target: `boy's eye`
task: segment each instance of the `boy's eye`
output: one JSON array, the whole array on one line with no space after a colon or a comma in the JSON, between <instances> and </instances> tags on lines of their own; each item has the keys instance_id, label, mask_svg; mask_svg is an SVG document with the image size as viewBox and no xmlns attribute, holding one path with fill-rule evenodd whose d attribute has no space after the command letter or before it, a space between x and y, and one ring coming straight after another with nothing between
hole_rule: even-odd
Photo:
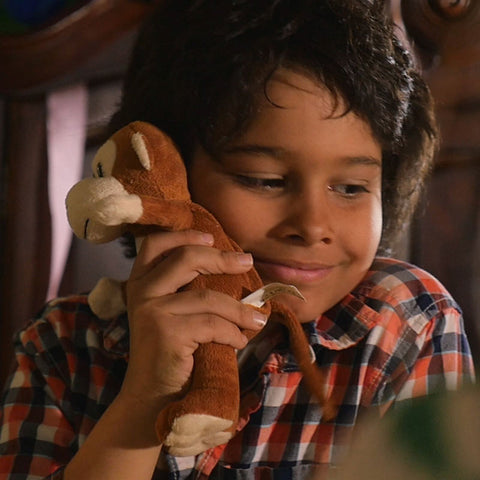
<instances>
[{"instance_id":1,"label":"boy's eye","mask_svg":"<svg viewBox=\"0 0 480 480\"><path fill-rule=\"evenodd\" d=\"M347 197L352 197L362 193L368 192L368 189L364 185L350 184L342 184L338 185L332 185L327 188L332 191L340 194Z\"/></svg>"},{"instance_id":2,"label":"boy's eye","mask_svg":"<svg viewBox=\"0 0 480 480\"><path fill-rule=\"evenodd\" d=\"M282 188L284 187L285 183L284 179L280 178L267 178L251 176L243 175L235 175L236 181L241 184L251 188L267 190L272 190Z\"/></svg>"}]
</instances>

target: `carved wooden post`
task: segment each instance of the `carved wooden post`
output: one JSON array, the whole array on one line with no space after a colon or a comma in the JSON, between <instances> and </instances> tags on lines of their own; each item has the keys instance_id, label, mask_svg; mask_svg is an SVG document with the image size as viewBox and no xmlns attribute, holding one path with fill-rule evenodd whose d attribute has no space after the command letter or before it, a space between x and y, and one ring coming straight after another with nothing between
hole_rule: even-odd
<instances>
[{"instance_id":1,"label":"carved wooden post","mask_svg":"<svg viewBox=\"0 0 480 480\"><path fill-rule=\"evenodd\" d=\"M432 272L445 284L463 308L466 325L476 362L480 364L480 2L476 0L401 0L403 22L423 65L425 75L435 99L441 135L441 144L421 218L414 224L412 243L412 261Z\"/></svg>"}]
</instances>

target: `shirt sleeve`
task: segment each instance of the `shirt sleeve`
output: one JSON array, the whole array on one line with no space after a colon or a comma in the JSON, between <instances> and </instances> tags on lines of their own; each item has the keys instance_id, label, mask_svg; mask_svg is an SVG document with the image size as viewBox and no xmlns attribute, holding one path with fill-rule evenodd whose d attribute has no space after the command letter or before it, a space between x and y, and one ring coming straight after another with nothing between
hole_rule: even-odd
<instances>
[{"instance_id":1,"label":"shirt sleeve","mask_svg":"<svg viewBox=\"0 0 480 480\"><path fill-rule=\"evenodd\" d=\"M49 353L38 351L32 338L28 338L28 332L18 336L15 343L16 361L16 368L8 383L2 399L0 414L0 477L5 480L36 479L46 478L52 480L62 478L63 467L70 461L76 448L77 436L71 423L67 418L61 406L65 399L66 383L61 374L48 359Z\"/></svg>"}]
</instances>

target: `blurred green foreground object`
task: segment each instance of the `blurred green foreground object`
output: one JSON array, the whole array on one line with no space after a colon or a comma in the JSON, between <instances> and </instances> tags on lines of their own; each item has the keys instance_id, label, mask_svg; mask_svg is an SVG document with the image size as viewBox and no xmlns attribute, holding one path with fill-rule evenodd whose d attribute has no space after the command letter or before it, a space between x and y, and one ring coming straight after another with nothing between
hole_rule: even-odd
<instances>
[{"instance_id":1,"label":"blurred green foreground object","mask_svg":"<svg viewBox=\"0 0 480 480\"><path fill-rule=\"evenodd\" d=\"M339 480L480 480L480 390L473 387L453 393L435 395L414 400L408 404L397 408L380 421L369 419L358 429L362 432L357 435L344 469L340 469L333 478Z\"/></svg>"}]
</instances>

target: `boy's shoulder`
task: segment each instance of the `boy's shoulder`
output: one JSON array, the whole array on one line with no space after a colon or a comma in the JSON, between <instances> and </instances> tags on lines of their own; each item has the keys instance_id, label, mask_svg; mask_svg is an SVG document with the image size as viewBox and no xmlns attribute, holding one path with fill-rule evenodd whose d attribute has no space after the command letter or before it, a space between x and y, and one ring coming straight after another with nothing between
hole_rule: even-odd
<instances>
[{"instance_id":1,"label":"boy's shoulder","mask_svg":"<svg viewBox=\"0 0 480 480\"><path fill-rule=\"evenodd\" d=\"M442 311L453 309L460 313L460 308L443 284L431 274L425 270L408 262L392 258L382 257L377 257L366 275L355 291L363 296L374 306L376 302L378 307L383 306L391 309L404 311L410 316L421 314L428 317L436 316Z\"/></svg>"},{"instance_id":2,"label":"boy's shoulder","mask_svg":"<svg viewBox=\"0 0 480 480\"><path fill-rule=\"evenodd\" d=\"M17 340L28 349L37 352L47 351L61 344L64 349L73 344L83 345L87 348L94 347L108 350L113 337L116 337L115 345L122 338L128 335L128 328L125 328L126 320L118 318L107 321L98 318L89 307L87 295L71 295L54 299L48 302L33 319L26 324L17 334Z\"/></svg>"},{"instance_id":3,"label":"boy's shoulder","mask_svg":"<svg viewBox=\"0 0 480 480\"><path fill-rule=\"evenodd\" d=\"M407 288L411 294L415 295L420 292L429 292L433 294L450 296L449 292L436 277L422 268L406 261L388 257L376 257L362 283L381 287L389 291L400 290Z\"/></svg>"},{"instance_id":4,"label":"boy's shoulder","mask_svg":"<svg viewBox=\"0 0 480 480\"><path fill-rule=\"evenodd\" d=\"M65 336L69 332L79 329L82 325L86 328L94 327L98 320L89 307L86 295L71 295L53 299L47 302L35 316L21 329L20 334L37 330L41 330L47 326L55 331L59 337Z\"/></svg>"},{"instance_id":5,"label":"boy's shoulder","mask_svg":"<svg viewBox=\"0 0 480 480\"><path fill-rule=\"evenodd\" d=\"M392 356L396 348L404 349L413 343L420 342L434 335L443 335L446 331L463 336L463 322L460 308L441 282L425 270L407 262L391 258L377 257L364 278L342 301L318 320L316 328L321 344L329 349L340 350L357 344L365 338L368 344L373 344L388 356Z\"/></svg>"}]
</instances>

